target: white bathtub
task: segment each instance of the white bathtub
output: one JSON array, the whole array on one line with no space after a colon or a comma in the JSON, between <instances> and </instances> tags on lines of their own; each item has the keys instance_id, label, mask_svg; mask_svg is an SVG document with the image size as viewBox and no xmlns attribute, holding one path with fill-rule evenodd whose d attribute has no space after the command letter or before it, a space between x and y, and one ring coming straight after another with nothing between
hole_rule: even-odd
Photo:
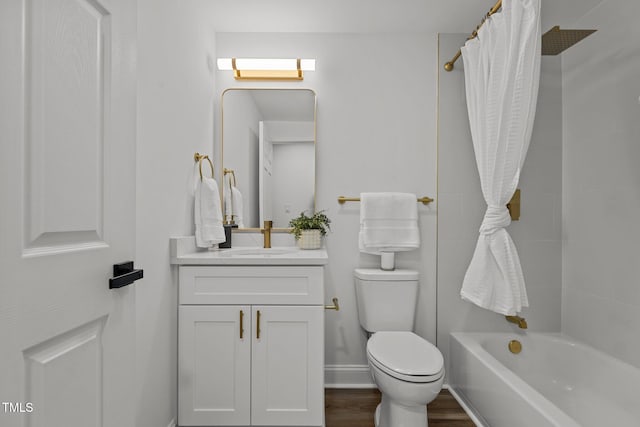
<instances>
[{"instance_id":1,"label":"white bathtub","mask_svg":"<svg viewBox=\"0 0 640 427\"><path fill-rule=\"evenodd\" d=\"M470 408L487 427L542 427L547 426L570 427L640 427L640 370L588 346L574 341L563 335L534 333L518 334L486 333L452 333L450 343L450 387ZM522 344L522 352L516 356L508 351L508 342L517 338Z\"/></svg>"}]
</instances>

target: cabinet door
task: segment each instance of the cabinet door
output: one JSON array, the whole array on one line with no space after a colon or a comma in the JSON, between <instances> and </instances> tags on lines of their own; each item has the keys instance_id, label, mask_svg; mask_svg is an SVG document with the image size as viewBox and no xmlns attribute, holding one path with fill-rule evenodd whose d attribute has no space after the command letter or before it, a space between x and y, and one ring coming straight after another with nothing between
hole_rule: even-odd
<instances>
[{"instance_id":1,"label":"cabinet door","mask_svg":"<svg viewBox=\"0 0 640 427\"><path fill-rule=\"evenodd\" d=\"M191 306L181 305L179 309L179 336L178 421L180 426L250 425L250 406L251 310L250 306ZM241 322L244 330L241 337Z\"/></svg>"},{"instance_id":2,"label":"cabinet door","mask_svg":"<svg viewBox=\"0 0 640 427\"><path fill-rule=\"evenodd\" d=\"M322 306L252 306L252 424L264 426L271 425L319 426L323 425L324 403L324 381L323 377L324 359L324 310Z\"/></svg>"}]
</instances>

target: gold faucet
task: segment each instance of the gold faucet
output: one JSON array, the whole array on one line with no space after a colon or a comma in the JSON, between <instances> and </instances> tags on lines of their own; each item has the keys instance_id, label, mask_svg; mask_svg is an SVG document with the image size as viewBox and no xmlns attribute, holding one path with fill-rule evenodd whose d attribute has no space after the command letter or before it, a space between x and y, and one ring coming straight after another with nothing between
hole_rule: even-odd
<instances>
[{"instance_id":1,"label":"gold faucet","mask_svg":"<svg viewBox=\"0 0 640 427\"><path fill-rule=\"evenodd\" d=\"M520 329L527 329L528 325L525 319L521 317L516 315L517 316L505 316L506 320L511 323L517 324Z\"/></svg>"},{"instance_id":2,"label":"gold faucet","mask_svg":"<svg viewBox=\"0 0 640 427\"><path fill-rule=\"evenodd\" d=\"M261 229L261 232L264 236L264 248L271 248L271 232L273 223L274 222L270 220L268 221L264 221L264 227L265 228Z\"/></svg>"}]
</instances>

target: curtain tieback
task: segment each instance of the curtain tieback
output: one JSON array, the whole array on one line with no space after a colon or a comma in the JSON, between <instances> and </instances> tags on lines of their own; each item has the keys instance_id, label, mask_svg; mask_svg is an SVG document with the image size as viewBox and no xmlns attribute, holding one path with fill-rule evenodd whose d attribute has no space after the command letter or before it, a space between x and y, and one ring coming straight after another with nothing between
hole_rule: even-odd
<instances>
[{"instance_id":1,"label":"curtain tieback","mask_svg":"<svg viewBox=\"0 0 640 427\"><path fill-rule=\"evenodd\" d=\"M483 219L480 229L480 234L485 235L490 235L502 228L506 228L511 222L510 214L506 206L499 206L489 205Z\"/></svg>"}]
</instances>

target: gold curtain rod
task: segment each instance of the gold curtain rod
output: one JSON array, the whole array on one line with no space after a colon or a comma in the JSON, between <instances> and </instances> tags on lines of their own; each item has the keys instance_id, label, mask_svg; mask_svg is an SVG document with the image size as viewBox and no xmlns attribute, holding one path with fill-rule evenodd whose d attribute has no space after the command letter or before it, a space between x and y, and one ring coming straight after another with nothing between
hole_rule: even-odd
<instances>
[{"instance_id":1,"label":"gold curtain rod","mask_svg":"<svg viewBox=\"0 0 640 427\"><path fill-rule=\"evenodd\" d=\"M214 167L212 162L208 155L201 155L200 153L196 152L195 151L194 157L194 161L199 163L199 172L201 180L203 180L202 165L202 160L207 160L209 164L210 165L212 178L214 178Z\"/></svg>"},{"instance_id":2,"label":"gold curtain rod","mask_svg":"<svg viewBox=\"0 0 640 427\"><path fill-rule=\"evenodd\" d=\"M339 196L337 200L339 204L343 204L346 202L352 202L359 201L362 199L351 197ZM435 200L425 196L423 197L419 198L417 198L417 202L421 202L425 205L427 205L433 201Z\"/></svg>"},{"instance_id":3,"label":"gold curtain rod","mask_svg":"<svg viewBox=\"0 0 640 427\"><path fill-rule=\"evenodd\" d=\"M489 17L496 13L502 6L502 0L498 0L495 4L484 17L481 22L467 39L470 40L476 38L478 34L478 31ZM454 69L454 65L461 55L461 50L460 48L450 62L445 63L444 68L447 71L451 71Z\"/></svg>"}]
</instances>

